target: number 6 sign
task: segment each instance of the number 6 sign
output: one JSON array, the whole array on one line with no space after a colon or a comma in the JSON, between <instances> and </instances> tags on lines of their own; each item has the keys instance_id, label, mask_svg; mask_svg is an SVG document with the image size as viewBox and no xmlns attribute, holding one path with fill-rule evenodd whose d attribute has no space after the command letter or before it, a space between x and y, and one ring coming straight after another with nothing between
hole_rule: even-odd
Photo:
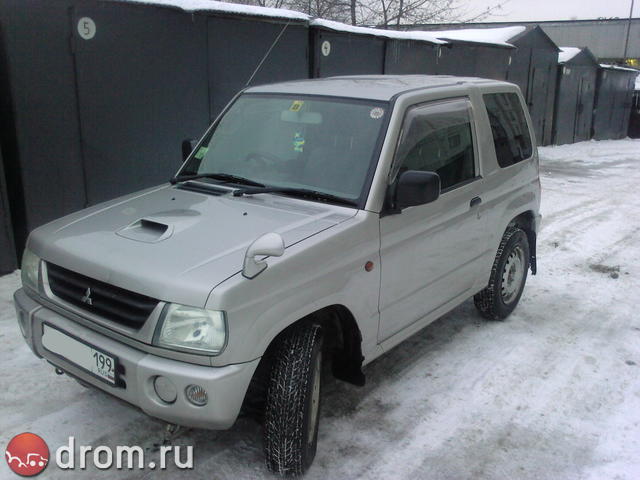
<instances>
[{"instance_id":1,"label":"number 6 sign","mask_svg":"<svg viewBox=\"0 0 640 480\"><path fill-rule=\"evenodd\" d=\"M91 18L87 17L83 17L78 20L77 29L80 36L82 38L85 40L90 40L95 36L96 32L96 27L95 23Z\"/></svg>"}]
</instances>

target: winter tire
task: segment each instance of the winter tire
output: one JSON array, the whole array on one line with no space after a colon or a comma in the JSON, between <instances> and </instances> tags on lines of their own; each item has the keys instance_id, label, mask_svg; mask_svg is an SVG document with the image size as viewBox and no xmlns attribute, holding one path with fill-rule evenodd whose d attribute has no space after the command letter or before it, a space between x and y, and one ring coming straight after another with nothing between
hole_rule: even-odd
<instances>
[{"instance_id":1,"label":"winter tire","mask_svg":"<svg viewBox=\"0 0 640 480\"><path fill-rule=\"evenodd\" d=\"M519 228L511 227L505 233L500 244L493 264L488 286L474 296L474 302L481 315L488 319L495 320L505 319L514 309L518 303L524 288L529 267L529 245L525 232Z\"/></svg>"},{"instance_id":2,"label":"winter tire","mask_svg":"<svg viewBox=\"0 0 640 480\"><path fill-rule=\"evenodd\" d=\"M298 476L303 474L312 463L316 453L320 402L320 388L322 357L322 341L321 328L317 325L306 324L293 327L278 343L275 351L267 389L264 426L264 449L267 467L270 471L283 476Z\"/></svg>"}]
</instances>

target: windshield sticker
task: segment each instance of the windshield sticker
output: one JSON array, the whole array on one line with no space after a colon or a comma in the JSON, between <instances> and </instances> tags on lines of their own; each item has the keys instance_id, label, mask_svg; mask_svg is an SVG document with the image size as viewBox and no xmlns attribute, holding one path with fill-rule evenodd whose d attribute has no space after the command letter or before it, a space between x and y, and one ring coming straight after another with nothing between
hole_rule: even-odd
<instances>
[{"instance_id":1,"label":"windshield sticker","mask_svg":"<svg viewBox=\"0 0 640 480\"><path fill-rule=\"evenodd\" d=\"M293 112L299 112L302 107L305 101L295 100L290 107L289 110Z\"/></svg>"},{"instance_id":2,"label":"windshield sticker","mask_svg":"<svg viewBox=\"0 0 640 480\"><path fill-rule=\"evenodd\" d=\"M384 109L379 107L374 107L376 108L372 108L370 112L370 117L373 119L381 119L384 114Z\"/></svg>"},{"instance_id":3,"label":"windshield sticker","mask_svg":"<svg viewBox=\"0 0 640 480\"><path fill-rule=\"evenodd\" d=\"M294 135L293 144L293 148L295 152L303 152L305 142L304 138L300 132L296 132Z\"/></svg>"},{"instance_id":4,"label":"windshield sticker","mask_svg":"<svg viewBox=\"0 0 640 480\"><path fill-rule=\"evenodd\" d=\"M201 160L206 154L208 150L208 148L209 147L201 146L194 156L195 156L196 159Z\"/></svg>"}]
</instances>

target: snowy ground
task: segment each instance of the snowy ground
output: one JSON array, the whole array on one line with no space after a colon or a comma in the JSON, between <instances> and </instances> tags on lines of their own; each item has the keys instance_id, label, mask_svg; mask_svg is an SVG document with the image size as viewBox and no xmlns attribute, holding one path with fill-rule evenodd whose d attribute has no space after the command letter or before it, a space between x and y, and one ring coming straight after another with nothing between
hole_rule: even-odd
<instances>
[{"instance_id":1,"label":"snowy ground","mask_svg":"<svg viewBox=\"0 0 640 480\"><path fill-rule=\"evenodd\" d=\"M323 480L359 478L388 479L640 479L640 319L637 306L640 288L640 141L623 140L586 143L541 149L543 185L543 229L538 240L539 274L530 278L520 305L507 322L482 322L469 301L367 367L367 385L362 389L329 379L324 389L318 456L306 478ZM70 378L54 376L51 366L35 358L24 344L15 321L10 296L18 284L18 273L0 278L0 412L0 445L4 446L13 435L25 431L37 432L52 446L62 445L71 434L84 445L142 445L150 449L161 438L162 424L101 393L81 387ZM232 430L223 432L187 431L176 443L195 445L195 468L180 478L269 478L262 462L259 427L248 419L240 419ZM172 478L176 472L119 472L130 478ZM40 478L66 478L80 476L82 472L62 472L52 464ZM1 478L16 478L2 461L0 471ZM114 476L114 472L93 472L90 477Z\"/></svg>"}]
</instances>

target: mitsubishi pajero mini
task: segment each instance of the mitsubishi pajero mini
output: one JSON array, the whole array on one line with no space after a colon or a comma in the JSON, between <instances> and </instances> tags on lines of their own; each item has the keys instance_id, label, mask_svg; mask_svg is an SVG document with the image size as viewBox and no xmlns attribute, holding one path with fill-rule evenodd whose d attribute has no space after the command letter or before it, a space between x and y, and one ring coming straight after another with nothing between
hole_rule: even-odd
<instances>
[{"instance_id":1,"label":"mitsubishi pajero mini","mask_svg":"<svg viewBox=\"0 0 640 480\"><path fill-rule=\"evenodd\" d=\"M264 426L264 450L268 469L282 475L302 475L314 459L317 444L322 364L337 378L360 386L366 382L362 367L472 296L481 315L492 320L507 318L520 300L529 268L535 274L540 195L537 150L529 116L518 86L499 81L445 76L360 76L295 81L249 88L239 93L189 153L178 173L167 183L100 204L44 225L31 233L23 256L22 287L14 295L20 329L32 351L64 373L140 408L147 414L173 424L206 429L227 429L233 425L244 403L258 406Z\"/></svg>"}]
</instances>

